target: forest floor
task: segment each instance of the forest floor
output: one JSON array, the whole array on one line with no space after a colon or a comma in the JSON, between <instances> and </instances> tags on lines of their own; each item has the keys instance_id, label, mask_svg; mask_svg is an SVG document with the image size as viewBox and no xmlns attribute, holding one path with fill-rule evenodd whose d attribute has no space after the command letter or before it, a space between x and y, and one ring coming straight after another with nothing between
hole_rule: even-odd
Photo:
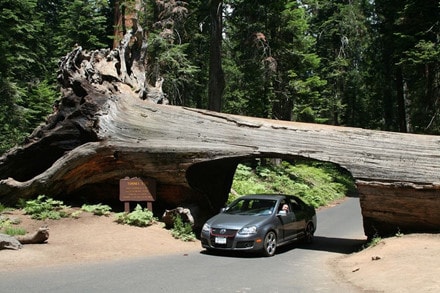
<instances>
[{"instance_id":1,"label":"forest floor","mask_svg":"<svg viewBox=\"0 0 440 293\"><path fill-rule=\"evenodd\" d=\"M50 235L46 244L25 244L21 250L0 250L0 272L31 268L66 265L107 260L125 259L146 256L199 253L202 249L199 241L186 242L173 238L169 230L165 229L162 224L154 224L146 228L117 224L114 216L96 216L86 212L81 213L78 219L72 218L64 218L60 220L35 221L19 210L9 213L9 217L19 218L21 222L19 226L32 233L42 226L48 226ZM335 278L351 283L363 292L440 292L440 234L412 234L384 239L376 245L355 253L338 257L332 260L328 267L335 271Z\"/></svg>"}]
</instances>

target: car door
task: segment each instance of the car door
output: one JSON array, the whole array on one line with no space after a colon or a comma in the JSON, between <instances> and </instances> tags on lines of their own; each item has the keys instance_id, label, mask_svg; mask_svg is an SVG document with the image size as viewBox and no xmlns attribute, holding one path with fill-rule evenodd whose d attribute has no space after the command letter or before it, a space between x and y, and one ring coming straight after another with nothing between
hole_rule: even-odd
<instances>
[{"instance_id":1,"label":"car door","mask_svg":"<svg viewBox=\"0 0 440 293\"><path fill-rule=\"evenodd\" d=\"M282 239L279 240L283 241L288 240L295 237L296 233L296 229L295 225L296 221L295 215L292 211L289 201L285 200L282 200L279 205L278 212L278 218L280 219L282 227L281 229L282 231ZM282 210L283 205L287 205L288 206L288 210L284 213Z\"/></svg>"},{"instance_id":2,"label":"car door","mask_svg":"<svg viewBox=\"0 0 440 293\"><path fill-rule=\"evenodd\" d=\"M299 203L294 200L296 199L289 199L292 210L292 214L294 214L295 221L294 221L293 225L294 233L295 237L301 237L304 232L307 224L306 219L307 214L306 212Z\"/></svg>"}]
</instances>

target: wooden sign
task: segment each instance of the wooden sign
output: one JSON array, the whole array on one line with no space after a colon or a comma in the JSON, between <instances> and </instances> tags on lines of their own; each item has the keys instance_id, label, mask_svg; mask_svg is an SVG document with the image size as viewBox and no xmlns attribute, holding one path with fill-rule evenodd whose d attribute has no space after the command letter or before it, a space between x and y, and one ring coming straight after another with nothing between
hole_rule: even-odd
<instances>
[{"instance_id":1,"label":"wooden sign","mask_svg":"<svg viewBox=\"0 0 440 293\"><path fill-rule=\"evenodd\" d=\"M128 212L127 209L129 210L129 201L139 201L137 202L146 201L147 203L148 209L152 210L151 202L155 201L156 195L156 181L151 178L146 178L142 179L137 177L131 178L125 177L127 178L120 179L119 186L120 191L119 196L121 201L125 202L125 211Z\"/></svg>"}]
</instances>

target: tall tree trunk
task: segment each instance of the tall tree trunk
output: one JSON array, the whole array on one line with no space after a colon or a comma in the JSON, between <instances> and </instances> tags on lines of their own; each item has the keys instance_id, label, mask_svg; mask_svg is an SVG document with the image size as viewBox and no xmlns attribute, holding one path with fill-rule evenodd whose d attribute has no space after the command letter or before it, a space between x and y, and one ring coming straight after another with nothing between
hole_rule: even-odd
<instances>
[{"instance_id":1,"label":"tall tree trunk","mask_svg":"<svg viewBox=\"0 0 440 293\"><path fill-rule=\"evenodd\" d=\"M136 29L135 25L137 25L136 21L138 18L137 14L139 13L142 6L141 0L137 0L131 4L132 1L124 0L115 0L114 5L114 35L113 48L117 48L122 40L127 31L131 29Z\"/></svg>"},{"instance_id":2,"label":"tall tree trunk","mask_svg":"<svg viewBox=\"0 0 440 293\"><path fill-rule=\"evenodd\" d=\"M385 59L384 64L385 70L384 75L384 79L388 81L383 83L383 104L384 126L385 130L389 131L394 129L394 110L393 112L394 98L393 100L394 95L392 89L391 82L392 84L391 65Z\"/></svg>"},{"instance_id":3,"label":"tall tree trunk","mask_svg":"<svg viewBox=\"0 0 440 293\"><path fill-rule=\"evenodd\" d=\"M404 85L402 73L402 72L399 66L396 70L395 78L396 80L396 89L397 101L398 121L399 131L402 132L407 132L406 112L404 90Z\"/></svg>"},{"instance_id":4,"label":"tall tree trunk","mask_svg":"<svg viewBox=\"0 0 440 293\"><path fill-rule=\"evenodd\" d=\"M208 105L208 109L214 111L221 112L222 104L222 98L225 85L224 75L221 62L222 28L222 0L213 0L210 4L211 31L210 50L209 73L208 98L209 100Z\"/></svg>"},{"instance_id":5,"label":"tall tree trunk","mask_svg":"<svg viewBox=\"0 0 440 293\"><path fill-rule=\"evenodd\" d=\"M124 34L124 32L122 24L123 24L122 13L119 0L114 1L114 8L113 6L114 12L114 30L113 49L115 49L118 45Z\"/></svg>"}]
</instances>

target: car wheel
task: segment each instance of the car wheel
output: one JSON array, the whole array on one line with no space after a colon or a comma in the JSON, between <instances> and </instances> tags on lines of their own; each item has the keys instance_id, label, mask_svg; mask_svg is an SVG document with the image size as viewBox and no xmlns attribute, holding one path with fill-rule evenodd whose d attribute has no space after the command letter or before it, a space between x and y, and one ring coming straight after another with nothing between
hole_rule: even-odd
<instances>
[{"instance_id":1,"label":"car wheel","mask_svg":"<svg viewBox=\"0 0 440 293\"><path fill-rule=\"evenodd\" d=\"M277 238L275 232L271 231L269 231L265 236L263 246L263 254L266 256L273 256L275 253L277 245Z\"/></svg>"},{"instance_id":2,"label":"car wheel","mask_svg":"<svg viewBox=\"0 0 440 293\"><path fill-rule=\"evenodd\" d=\"M308 223L307 228L306 226L305 233L304 242L307 243L312 243L314 238L314 225L312 223Z\"/></svg>"}]
</instances>

